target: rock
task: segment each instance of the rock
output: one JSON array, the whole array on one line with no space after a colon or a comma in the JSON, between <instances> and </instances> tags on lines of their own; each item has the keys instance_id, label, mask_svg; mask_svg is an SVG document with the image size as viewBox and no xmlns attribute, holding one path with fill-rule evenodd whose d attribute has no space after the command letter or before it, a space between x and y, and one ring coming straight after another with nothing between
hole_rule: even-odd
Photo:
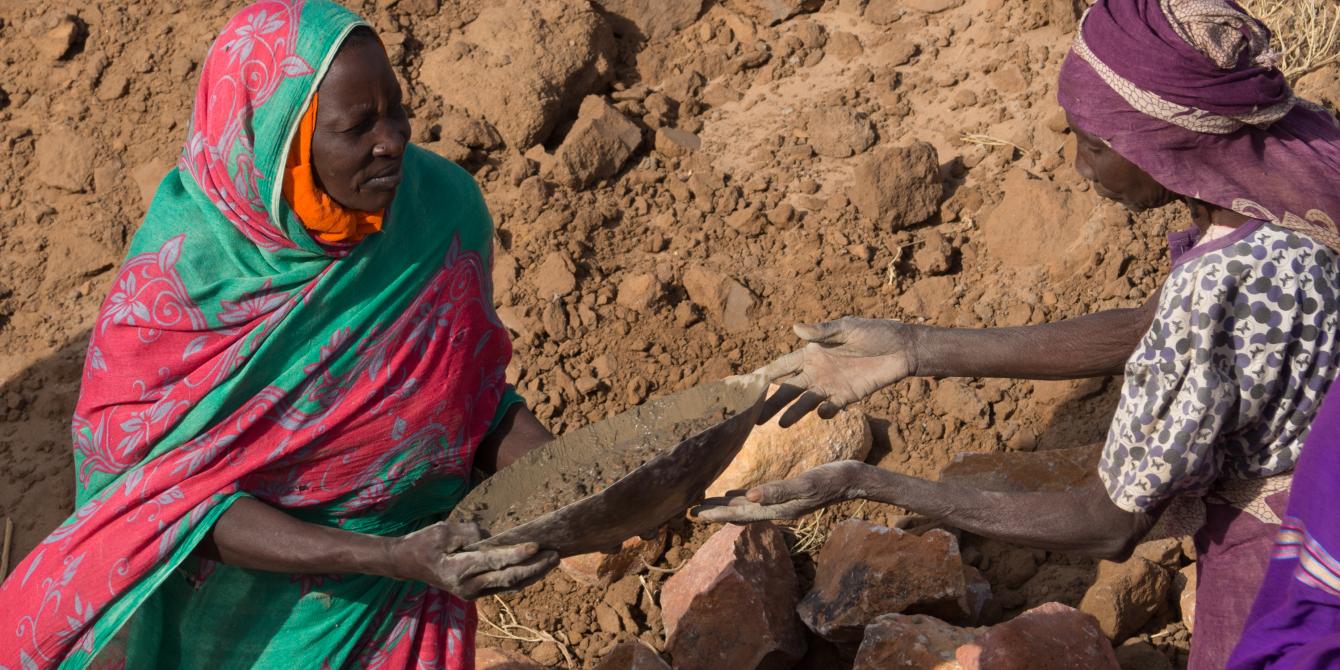
<instances>
[{"instance_id":1,"label":"rock","mask_svg":"<svg viewBox=\"0 0 1340 670\"><path fill-rule=\"evenodd\" d=\"M583 100L577 120L554 155L553 172L556 178L574 187L583 188L599 180L614 176L642 142L641 130L602 98L592 95Z\"/></svg>"},{"instance_id":2,"label":"rock","mask_svg":"<svg viewBox=\"0 0 1340 670\"><path fill-rule=\"evenodd\" d=\"M899 20L903 14L903 0L870 0L865 9L863 16L865 20L878 26L887 26Z\"/></svg>"},{"instance_id":3,"label":"rock","mask_svg":"<svg viewBox=\"0 0 1340 670\"><path fill-rule=\"evenodd\" d=\"M933 14L949 10L961 6L964 0L904 0L906 7L928 14Z\"/></svg>"},{"instance_id":4,"label":"rock","mask_svg":"<svg viewBox=\"0 0 1340 670\"><path fill-rule=\"evenodd\" d=\"M734 279L696 264L684 273L683 284L691 300L704 308L708 315L715 319L728 331L735 332L746 330L751 326L757 301L752 292Z\"/></svg>"},{"instance_id":5,"label":"rock","mask_svg":"<svg viewBox=\"0 0 1340 670\"><path fill-rule=\"evenodd\" d=\"M519 264L513 256L504 252L500 252L495 256L491 271L492 283L495 300L509 292L514 285L520 271Z\"/></svg>"},{"instance_id":6,"label":"rock","mask_svg":"<svg viewBox=\"0 0 1340 670\"><path fill-rule=\"evenodd\" d=\"M92 188L94 155L91 143L73 131L63 126L54 126L51 130L38 138L35 147L36 176L39 181L49 186L72 192L84 192Z\"/></svg>"},{"instance_id":7,"label":"rock","mask_svg":"<svg viewBox=\"0 0 1340 670\"><path fill-rule=\"evenodd\" d=\"M965 622L971 624L979 623L987 605L992 599L991 584L980 571L970 565L963 566L965 585Z\"/></svg>"},{"instance_id":8,"label":"rock","mask_svg":"<svg viewBox=\"0 0 1340 670\"><path fill-rule=\"evenodd\" d=\"M864 460L871 447L873 435L866 417L858 410L841 411L833 419L823 420L815 413L810 413L786 430L779 426L780 412L765 424L755 427L737 455L722 473L707 489L705 496L719 496L732 489L746 489L761 483L794 477L818 465L847 459Z\"/></svg>"},{"instance_id":9,"label":"rock","mask_svg":"<svg viewBox=\"0 0 1340 670\"><path fill-rule=\"evenodd\" d=\"M1113 649L1092 617L1060 603L1048 603L1027 611L1015 618L987 629L973 641L959 648L955 658L964 670L1069 670L1080 668L1087 670L1119 670Z\"/></svg>"},{"instance_id":10,"label":"rock","mask_svg":"<svg viewBox=\"0 0 1340 670\"><path fill-rule=\"evenodd\" d=\"M879 617L866 627L852 670L886 670L895 668L948 670L958 667L954 659L956 649L971 642L983 630L956 627L936 618L923 615L887 614Z\"/></svg>"},{"instance_id":11,"label":"rock","mask_svg":"<svg viewBox=\"0 0 1340 670\"><path fill-rule=\"evenodd\" d=\"M1130 640L1115 650L1115 656L1121 670L1173 670L1173 665L1165 655L1147 642L1139 640Z\"/></svg>"},{"instance_id":12,"label":"rock","mask_svg":"<svg viewBox=\"0 0 1340 670\"><path fill-rule=\"evenodd\" d=\"M663 301L665 293L665 287L655 275L647 273L638 273L625 276L618 286L616 302L622 306L639 313L647 312Z\"/></svg>"},{"instance_id":13,"label":"rock","mask_svg":"<svg viewBox=\"0 0 1340 670\"><path fill-rule=\"evenodd\" d=\"M881 615L890 613L927 614L948 620L963 619L967 611L965 577L955 537L941 530L932 530L920 536L857 519L850 519L836 525L817 557L814 585L797 610L805 624L816 633L835 642L854 642L860 639L865 626Z\"/></svg>"},{"instance_id":14,"label":"rock","mask_svg":"<svg viewBox=\"0 0 1340 670\"><path fill-rule=\"evenodd\" d=\"M1142 543L1137 546L1133 554L1136 557L1142 558L1170 569L1178 569L1182 557L1181 538L1163 538Z\"/></svg>"},{"instance_id":15,"label":"rock","mask_svg":"<svg viewBox=\"0 0 1340 670\"><path fill-rule=\"evenodd\" d=\"M892 230L897 230L925 221L937 212L942 192L938 158L934 148L928 144L919 142L908 146L881 148L864 159L856 168L848 196L863 217Z\"/></svg>"},{"instance_id":16,"label":"rock","mask_svg":"<svg viewBox=\"0 0 1340 670\"><path fill-rule=\"evenodd\" d=\"M556 644L552 642L542 642L530 650L529 654L531 659L546 668L558 667L559 662L563 660L562 653Z\"/></svg>"},{"instance_id":17,"label":"rock","mask_svg":"<svg viewBox=\"0 0 1340 670\"><path fill-rule=\"evenodd\" d=\"M801 657L805 650L803 631L795 615L799 584L781 530L771 523L758 523L745 526L728 525L715 533L663 586L661 599L662 615L667 638L667 648L677 670L715 670L725 668L786 668Z\"/></svg>"},{"instance_id":18,"label":"rock","mask_svg":"<svg viewBox=\"0 0 1340 670\"><path fill-rule=\"evenodd\" d=\"M1095 475L1098 461L1101 455L1102 445L1030 452L957 453L950 464L941 471L939 480L984 490L1006 492L1049 492L1069 490L1079 486Z\"/></svg>"},{"instance_id":19,"label":"rock","mask_svg":"<svg viewBox=\"0 0 1340 670\"><path fill-rule=\"evenodd\" d=\"M806 128L809 134L809 143L817 154L825 157L844 158L863 153L873 145L876 139L874 129L868 118L847 107L833 107L814 110L806 114Z\"/></svg>"},{"instance_id":20,"label":"rock","mask_svg":"<svg viewBox=\"0 0 1340 670\"><path fill-rule=\"evenodd\" d=\"M521 654L488 647L478 647L475 654L475 670L543 670L545 666L539 664Z\"/></svg>"},{"instance_id":21,"label":"rock","mask_svg":"<svg viewBox=\"0 0 1340 670\"><path fill-rule=\"evenodd\" d=\"M843 31L834 31L829 39L825 51L826 56L830 55L842 61L849 61L860 56L863 52L863 47L859 37L851 33Z\"/></svg>"},{"instance_id":22,"label":"rock","mask_svg":"<svg viewBox=\"0 0 1340 670\"><path fill-rule=\"evenodd\" d=\"M123 74L114 74L110 73L103 76L99 82L95 90L95 96L99 101L110 102L119 99L127 93L129 86L129 79Z\"/></svg>"},{"instance_id":23,"label":"rock","mask_svg":"<svg viewBox=\"0 0 1340 670\"><path fill-rule=\"evenodd\" d=\"M698 150L701 146L701 140L696 134L680 129L663 127L657 129L655 137L655 147L657 151L669 157L680 157Z\"/></svg>"},{"instance_id":24,"label":"rock","mask_svg":"<svg viewBox=\"0 0 1340 670\"><path fill-rule=\"evenodd\" d=\"M821 0L734 0L728 4L744 13L769 26L777 24L799 13L815 11L823 4Z\"/></svg>"},{"instance_id":25,"label":"rock","mask_svg":"<svg viewBox=\"0 0 1340 670\"><path fill-rule=\"evenodd\" d=\"M922 275L933 276L947 273L952 268L952 260L955 250L943 234L933 233L925 238L913 254L913 264Z\"/></svg>"},{"instance_id":26,"label":"rock","mask_svg":"<svg viewBox=\"0 0 1340 670\"><path fill-rule=\"evenodd\" d=\"M1178 602L1183 622L1188 632L1194 634L1196 595L1198 575L1197 566L1193 564L1183 568L1178 572L1176 580L1179 591Z\"/></svg>"},{"instance_id":27,"label":"rock","mask_svg":"<svg viewBox=\"0 0 1340 670\"><path fill-rule=\"evenodd\" d=\"M503 139L497 129L486 121L472 117L460 112L451 111L447 113L439 120L441 138L455 143L466 148L489 151L502 147Z\"/></svg>"},{"instance_id":28,"label":"rock","mask_svg":"<svg viewBox=\"0 0 1340 670\"><path fill-rule=\"evenodd\" d=\"M640 642L627 642L617 646L595 666L593 670L671 670L671 666L665 662L657 652Z\"/></svg>"},{"instance_id":29,"label":"rock","mask_svg":"<svg viewBox=\"0 0 1340 670\"><path fill-rule=\"evenodd\" d=\"M551 252L543 260L534 274L533 281L542 299L548 300L558 296L566 295L576 289L575 265L569 256L561 252Z\"/></svg>"},{"instance_id":30,"label":"rock","mask_svg":"<svg viewBox=\"0 0 1340 670\"><path fill-rule=\"evenodd\" d=\"M1166 601L1173 582L1163 567L1142 558L1132 558L1122 563L1100 561L1096 579L1081 601L1080 609L1096 618L1102 632L1114 641L1121 641L1129 637L1148 621Z\"/></svg>"},{"instance_id":31,"label":"rock","mask_svg":"<svg viewBox=\"0 0 1340 670\"><path fill-rule=\"evenodd\" d=\"M932 319L945 308L954 304L957 283L953 277L947 276L922 278L914 283L897 301L897 305L904 313Z\"/></svg>"},{"instance_id":32,"label":"rock","mask_svg":"<svg viewBox=\"0 0 1340 670\"><path fill-rule=\"evenodd\" d=\"M615 18L614 22L616 29L620 29L619 20L634 27L649 42L657 42L669 37L690 25L697 19L703 8L704 0L596 0L604 10Z\"/></svg>"},{"instance_id":33,"label":"rock","mask_svg":"<svg viewBox=\"0 0 1340 670\"><path fill-rule=\"evenodd\" d=\"M74 16L67 15L58 20L54 26L35 40L38 54L45 59L53 61L63 60L73 55L84 31L82 24L78 18Z\"/></svg>"},{"instance_id":34,"label":"rock","mask_svg":"<svg viewBox=\"0 0 1340 670\"><path fill-rule=\"evenodd\" d=\"M604 587L623 578L627 574L638 571L644 562L649 565L658 560L665 550L668 536L667 530L663 526L650 540L634 537L624 541L617 552L595 552L562 558L559 564L564 573L590 586Z\"/></svg>"},{"instance_id":35,"label":"rock","mask_svg":"<svg viewBox=\"0 0 1340 670\"><path fill-rule=\"evenodd\" d=\"M450 103L490 122L510 146L520 151L545 141L563 116L575 111L585 96L605 85L612 73L613 36L605 19L586 2L567 2L563 0L503 0L484 4L478 16L444 45L424 54L420 75L421 83Z\"/></svg>"}]
</instances>

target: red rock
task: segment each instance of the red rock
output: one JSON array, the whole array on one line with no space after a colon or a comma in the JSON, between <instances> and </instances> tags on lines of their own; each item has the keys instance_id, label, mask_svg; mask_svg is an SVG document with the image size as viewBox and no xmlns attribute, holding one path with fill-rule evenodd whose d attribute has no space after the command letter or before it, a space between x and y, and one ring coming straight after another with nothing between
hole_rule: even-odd
<instances>
[{"instance_id":1,"label":"red rock","mask_svg":"<svg viewBox=\"0 0 1340 670\"><path fill-rule=\"evenodd\" d=\"M963 670L1071 670L1081 668L1088 670L1119 670L1113 649L1093 617L1059 603L1047 603L1024 613L1012 620L989 628L974 641L959 648L955 656Z\"/></svg>"},{"instance_id":2,"label":"red rock","mask_svg":"<svg viewBox=\"0 0 1340 670\"><path fill-rule=\"evenodd\" d=\"M654 275L647 273L637 273L626 275L620 282L617 291L617 304L639 313L648 311L662 301L665 293L664 287Z\"/></svg>"},{"instance_id":3,"label":"red rock","mask_svg":"<svg viewBox=\"0 0 1340 670\"><path fill-rule=\"evenodd\" d=\"M671 670L671 666L665 662L657 652L640 642L627 642L617 646L596 665L594 670Z\"/></svg>"},{"instance_id":4,"label":"red rock","mask_svg":"<svg viewBox=\"0 0 1340 670\"><path fill-rule=\"evenodd\" d=\"M626 540L616 552L595 552L567 557L560 560L560 569L573 578L592 586L606 586L641 568L643 563L652 564L664 553L668 535L666 528L661 528L654 536L646 540L636 537Z\"/></svg>"},{"instance_id":5,"label":"red rock","mask_svg":"<svg viewBox=\"0 0 1340 670\"><path fill-rule=\"evenodd\" d=\"M940 180L939 162L935 149L927 143L919 142L909 146L881 148L864 158L855 170L848 196L863 217L891 230L898 230L923 222L938 212L943 190Z\"/></svg>"},{"instance_id":6,"label":"red rock","mask_svg":"<svg viewBox=\"0 0 1340 670\"><path fill-rule=\"evenodd\" d=\"M879 617L866 627L852 670L890 670L900 668L912 670L949 670L958 666L954 656L958 648L973 641L984 629L959 628L934 617L921 615L887 614Z\"/></svg>"},{"instance_id":7,"label":"red rock","mask_svg":"<svg viewBox=\"0 0 1340 670\"><path fill-rule=\"evenodd\" d=\"M662 588L661 605L668 650L677 670L762 669L784 669L795 663L805 652L804 632L794 612L798 598L798 583L782 533L774 524L761 523L745 526L727 525L707 540L698 551Z\"/></svg>"},{"instance_id":8,"label":"red rock","mask_svg":"<svg viewBox=\"0 0 1340 670\"><path fill-rule=\"evenodd\" d=\"M1097 576L1093 584L1085 594L1080 604L1081 610L1095 617L1102 631L1113 641L1121 641L1129 637L1154 616L1164 604L1172 587L1172 581L1165 569L1150 561L1134 557L1122 563L1103 561L1099 563Z\"/></svg>"},{"instance_id":9,"label":"red rock","mask_svg":"<svg viewBox=\"0 0 1340 670\"><path fill-rule=\"evenodd\" d=\"M494 648L480 647L475 652L475 670L543 670L544 666L535 662L523 655Z\"/></svg>"},{"instance_id":10,"label":"red rock","mask_svg":"<svg viewBox=\"0 0 1340 670\"><path fill-rule=\"evenodd\" d=\"M696 134L680 129L663 127L657 129L655 137L655 149L665 155L671 157L683 156L698 150L701 146L701 140Z\"/></svg>"},{"instance_id":11,"label":"red rock","mask_svg":"<svg viewBox=\"0 0 1340 670\"><path fill-rule=\"evenodd\" d=\"M814 110L806 114L806 128L809 135L809 143L820 157L844 158L862 153L873 145L876 138L873 126L866 117L847 107L833 107Z\"/></svg>"},{"instance_id":12,"label":"red rock","mask_svg":"<svg viewBox=\"0 0 1340 670\"><path fill-rule=\"evenodd\" d=\"M921 536L856 519L850 519L836 526L818 556L814 586L801 602L798 612L808 627L825 638L840 642L860 641L865 626L881 615L891 613L928 614L949 620L963 619L968 608L965 577L955 537L941 530L931 530Z\"/></svg>"}]
</instances>

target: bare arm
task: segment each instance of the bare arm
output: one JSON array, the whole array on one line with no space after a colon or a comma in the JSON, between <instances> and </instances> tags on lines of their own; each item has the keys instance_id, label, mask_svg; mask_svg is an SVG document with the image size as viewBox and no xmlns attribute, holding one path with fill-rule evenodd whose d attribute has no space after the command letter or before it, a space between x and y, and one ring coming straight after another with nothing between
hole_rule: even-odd
<instances>
[{"instance_id":1,"label":"bare arm","mask_svg":"<svg viewBox=\"0 0 1340 670\"><path fill-rule=\"evenodd\" d=\"M486 473L491 474L510 465L526 453L554 439L554 437L523 404L518 402L511 407L498 425L481 444L475 456L475 466Z\"/></svg>"},{"instance_id":2,"label":"bare arm","mask_svg":"<svg viewBox=\"0 0 1340 670\"><path fill-rule=\"evenodd\" d=\"M1038 379L1068 379L1122 374L1125 363L1152 322L1157 303L1157 294L1140 307L1110 310L1054 323L1020 327L977 329L921 328L917 331L915 375L937 377L963 376Z\"/></svg>"},{"instance_id":3,"label":"bare arm","mask_svg":"<svg viewBox=\"0 0 1340 670\"><path fill-rule=\"evenodd\" d=\"M1127 512L1114 505L1096 478L1086 487L1063 492L1027 493L988 492L957 485L915 478L854 461L844 461L815 468L794 479L762 485L742 495L735 491L725 497L708 500L697 510L697 516L711 522L745 522L769 519L796 518L824 506L850 499L862 498L893 504L951 526L983 536L1045 549L1071 552L1115 560L1124 560L1156 520L1157 516Z\"/></svg>"},{"instance_id":4,"label":"bare arm","mask_svg":"<svg viewBox=\"0 0 1340 670\"><path fill-rule=\"evenodd\" d=\"M797 325L794 332L808 344L757 371L784 386L768 400L761 419L766 420L789 405L779 422L785 428L817 407L821 417L831 417L836 411L908 376L951 376L1062 379L1122 374L1123 365L1151 324L1158 301L1154 295L1142 307L1107 311L1050 324L1009 328L968 329L921 326L894 321L849 317L814 325Z\"/></svg>"}]
</instances>

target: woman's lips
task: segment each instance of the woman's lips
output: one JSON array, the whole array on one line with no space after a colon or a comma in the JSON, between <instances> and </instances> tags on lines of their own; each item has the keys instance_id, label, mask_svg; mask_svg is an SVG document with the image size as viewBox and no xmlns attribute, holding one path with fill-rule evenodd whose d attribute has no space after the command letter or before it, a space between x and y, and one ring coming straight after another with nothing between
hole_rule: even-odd
<instances>
[{"instance_id":1,"label":"woman's lips","mask_svg":"<svg viewBox=\"0 0 1340 670\"><path fill-rule=\"evenodd\" d=\"M364 186L370 190L392 190L398 187L402 179L401 171L398 169L390 173L370 178L364 182Z\"/></svg>"}]
</instances>

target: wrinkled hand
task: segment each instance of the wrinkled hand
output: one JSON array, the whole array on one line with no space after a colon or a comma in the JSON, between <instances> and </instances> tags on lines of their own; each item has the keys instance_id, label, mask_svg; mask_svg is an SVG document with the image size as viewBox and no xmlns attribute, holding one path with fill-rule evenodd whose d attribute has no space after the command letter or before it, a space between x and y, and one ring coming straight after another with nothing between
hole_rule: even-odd
<instances>
[{"instance_id":1,"label":"wrinkled hand","mask_svg":"<svg viewBox=\"0 0 1340 670\"><path fill-rule=\"evenodd\" d=\"M820 417L830 418L842 408L908 376L915 370L916 362L913 327L896 321L850 317L837 320L812 325L798 324L793 327L795 334L807 343L803 348L781 357L756 372L784 385L766 403L759 422L768 420L784 407L790 406L778 421L782 427L788 427L817 407Z\"/></svg>"},{"instance_id":2,"label":"wrinkled hand","mask_svg":"<svg viewBox=\"0 0 1340 670\"><path fill-rule=\"evenodd\" d=\"M810 470L792 479L764 484L745 492L731 491L724 496L705 500L692 511L696 519L713 523L744 523L768 520L799 518L820 508L858 496L860 489L860 477L867 465L858 461L847 460L826 464Z\"/></svg>"},{"instance_id":3,"label":"wrinkled hand","mask_svg":"<svg viewBox=\"0 0 1340 670\"><path fill-rule=\"evenodd\" d=\"M485 538L478 525L440 522L405 536L396 541L391 550L392 576L401 579L413 579L465 599L473 599L499 592L523 588L537 581L558 564L558 555L552 551L540 551L538 545L534 543L472 551L460 551L464 547Z\"/></svg>"}]
</instances>

